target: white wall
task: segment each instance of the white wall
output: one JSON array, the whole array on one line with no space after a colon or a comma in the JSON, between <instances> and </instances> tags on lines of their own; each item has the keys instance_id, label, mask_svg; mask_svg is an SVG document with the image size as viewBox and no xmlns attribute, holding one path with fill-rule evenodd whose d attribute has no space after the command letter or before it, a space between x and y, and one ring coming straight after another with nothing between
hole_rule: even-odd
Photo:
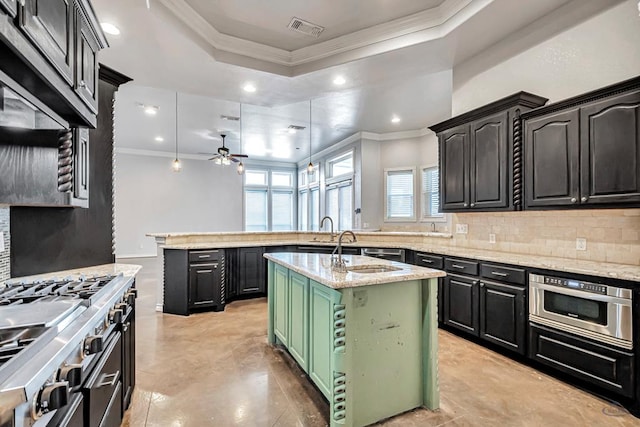
<instances>
[{"instance_id":1,"label":"white wall","mask_svg":"<svg viewBox=\"0 0 640 427\"><path fill-rule=\"evenodd\" d=\"M243 226L243 217L242 177L237 174L234 167L221 167L204 160L182 160L183 170L177 174L171 170L172 158L125 154L116 152L115 169L115 178L116 257L131 256L156 256L156 247L154 239L144 235L150 232L232 231L241 231Z\"/></svg>"},{"instance_id":2,"label":"white wall","mask_svg":"<svg viewBox=\"0 0 640 427\"><path fill-rule=\"evenodd\" d=\"M640 19L638 12L637 0L627 0L551 38L526 49L516 51L535 34L536 26L525 29L453 69L453 80L452 116L457 115L522 90L548 98L554 102L640 75Z\"/></svg>"}]
</instances>

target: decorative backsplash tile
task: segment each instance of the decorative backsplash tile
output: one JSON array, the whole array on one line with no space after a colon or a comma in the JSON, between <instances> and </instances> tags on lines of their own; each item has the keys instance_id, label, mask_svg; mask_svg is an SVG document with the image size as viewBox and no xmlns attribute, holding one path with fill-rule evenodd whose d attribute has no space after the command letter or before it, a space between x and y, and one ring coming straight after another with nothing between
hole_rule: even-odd
<instances>
[{"instance_id":1,"label":"decorative backsplash tile","mask_svg":"<svg viewBox=\"0 0 640 427\"><path fill-rule=\"evenodd\" d=\"M1 282L10 278L10 212L8 207L6 208L0 208L0 233L2 233L4 238L4 251L0 252L0 282Z\"/></svg>"}]
</instances>

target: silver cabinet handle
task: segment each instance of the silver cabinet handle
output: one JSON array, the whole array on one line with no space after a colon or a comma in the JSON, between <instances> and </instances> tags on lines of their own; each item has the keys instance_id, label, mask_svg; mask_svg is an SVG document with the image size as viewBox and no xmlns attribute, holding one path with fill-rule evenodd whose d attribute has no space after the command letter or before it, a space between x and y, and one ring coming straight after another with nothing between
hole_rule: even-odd
<instances>
[{"instance_id":1,"label":"silver cabinet handle","mask_svg":"<svg viewBox=\"0 0 640 427\"><path fill-rule=\"evenodd\" d=\"M575 198L571 198L571 203L576 203L577 201L578 200L574 197Z\"/></svg>"},{"instance_id":2,"label":"silver cabinet handle","mask_svg":"<svg viewBox=\"0 0 640 427\"><path fill-rule=\"evenodd\" d=\"M506 277L509 275L506 273L504 273L492 271L491 274L494 275L502 277Z\"/></svg>"},{"instance_id":3,"label":"silver cabinet handle","mask_svg":"<svg viewBox=\"0 0 640 427\"><path fill-rule=\"evenodd\" d=\"M130 322L126 322L128 323L123 324L123 330L124 332L128 331L128 330L130 326Z\"/></svg>"},{"instance_id":4,"label":"silver cabinet handle","mask_svg":"<svg viewBox=\"0 0 640 427\"><path fill-rule=\"evenodd\" d=\"M104 374L101 379L101 382L94 388L101 388L105 386L113 386L117 382L119 375L119 371L114 372L116 373L110 374Z\"/></svg>"},{"instance_id":5,"label":"silver cabinet handle","mask_svg":"<svg viewBox=\"0 0 640 427\"><path fill-rule=\"evenodd\" d=\"M461 269L465 269L465 267L457 264L452 264L451 266L454 268Z\"/></svg>"},{"instance_id":6,"label":"silver cabinet handle","mask_svg":"<svg viewBox=\"0 0 640 427\"><path fill-rule=\"evenodd\" d=\"M471 207L475 207L475 203L471 203L470 206Z\"/></svg>"},{"instance_id":7,"label":"silver cabinet handle","mask_svg":"<svg viewBox=\"0 0 640 427\"><path fill-rule=\"evenodd\" d=\"M482 288L486 285L485 284L481 282L479 286Z\"/></svg>"},{"instance_id":8,"label":"silver cabinet handle","mask_svg":"<svg viewBox=\"0 0 640 427\"><path fill-rule=\"evenodd\" d=\"M589 198L585 196L581 198L582 203L583 202L587 202L588 199Z\"/></svg>"},{"instance_id":9,"label":"silver cabinet handle","mask_svg":"<svg viewBox=\"0 0 640 427\"><path fill-rule=\"evenodd\" d=\"M209 255L199 255L198 258L201 259L208 258L211 256Z\"/></svg>"},{"instance_id":10,"label":"silver cabinet handle","mask_svg":"<svg viewBox=\"0 0 640 427\"><path fill-rule=\"evenodd\" d=\"M79 84L80 89L81 88L85 88L86 86L86 84L84 80L81 80Z\"/></svg>"},{"instance_id":11,"label":"silver cabinet handle","mask_svg":"<svg viewBox=\"0 0 640 427\"><path fill-rule=\"evenodd\" d=\"M196 273L202 273L202 274L206 273L210 273L214 270L217 269L217 266L214 266L213 269L203 270L196 270Z\"/></svg>"},{"instance_id":12,"label":"silver cabinet handle","mask_svg":"<svg viewBox=\"0 0 640 427\"><path fill-rule=\"evenodd\" d=\"M466 203L464 203L463 206L466 207L469 205Z\"/></svg>"},{"instance_id":13,"label":"silver cabinet handle","mask_svg":"<svg viewBox=\"0 0 640 427\"><path fill-rule=\"evenodd\" d=\"M433 264L434 262L435 261L424 259L421 260L421 261L428 264Z\"/></svg>"}]
</instances>

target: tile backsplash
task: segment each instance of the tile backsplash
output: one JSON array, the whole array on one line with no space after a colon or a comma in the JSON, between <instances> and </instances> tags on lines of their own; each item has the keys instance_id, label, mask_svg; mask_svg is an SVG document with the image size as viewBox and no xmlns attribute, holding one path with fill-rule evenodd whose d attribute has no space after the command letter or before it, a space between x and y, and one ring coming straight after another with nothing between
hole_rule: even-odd
<instances>
[{"instance_id":1,"label":"tile backsplash","mask_svg":"<svg viewBox=\"0 0 640 427\"><path fill-rule=\"evenodd\" d=\"M640 209L608 209L602 210L550 211L526 211L522 212L453 214L452 219L453 238L450 243L455 246L537 255L610 262L636 265L640 265ZM468 224L468 234L456 234L456 224ZM576 242L577 238L586 239L586 250L576 250ZM495 243L490 243L490 234L495 234Z\"/></svg>"},{"instance_id":2,"label":"tile backsplash","mask_svg":"<svg viewBox=\"0 0 640 427\"><path fill-rule=\"evenodd\" d=\"M0 282L1 282L10 278L10 211L8 207L4 208L0 207L0 231L4 238L4 251L0 252Z\"/></svg>"}]
</instances>

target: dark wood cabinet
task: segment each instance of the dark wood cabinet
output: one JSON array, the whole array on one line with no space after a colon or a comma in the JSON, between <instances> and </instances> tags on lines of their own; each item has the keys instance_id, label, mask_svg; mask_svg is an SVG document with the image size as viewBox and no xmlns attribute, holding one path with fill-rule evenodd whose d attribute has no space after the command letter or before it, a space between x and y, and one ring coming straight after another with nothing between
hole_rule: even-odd
<instances>
[{"instance_id":1,"label":"dark wood cabinet","mask_svg":"<svg viewBox=\"0 0 640 427\"><path fill-rule=\"evenodd\" d=\"M21 9L19 20L21 28L31 41L55 68L69 85L73 84L75 55L74 48L74 9L73 0L25 0L24 5Z\"/></svg>"},{"instance_id":2,"label":"dark wood cabinet","mask_svg":"<svg viewBox=\"0 0 640 427\"><path fill-rule=\"evenodd\" d=\"M237 275L233 281L236 282L236 288L238 296L257 294L264 294L266 291L266 280L265 275L266 261L263 257L264 251L264 247L253 247L249 248L241 248L238 250L237 271Z\"/></svg>"},{"instance_id":3,"label":"dark wood cabinet","mask_svg":"<svg viewBox=\"0 0 640 427\"><path fill-rule=\"evenodd\" d=\"M601 207L627 207L640 205L640 78L636 78L526 113L522 116L525 133L525 209L537 209Z\"/></svg>"},{"instance_id":4,"label":"dark wood cabinet","mask_svg":"<svg viewBox=\"0 0 640 427\"><path fill-rule=\"evenodd\" d=\"M17 15L17 7L18 5L17 0L0 0L0 13L5 12L13 18Z\"/></svg>"},{"instance_id":5,"label":"dark wood cabinet","mask_svg":"<svg viewBox=\"0 0 640 427\"><path fill-rule=\"evenodd\" d=\"M522 208L522 136L520 114L545 104L547 99L524 92L521 92L430 127L438 135L440 164L440 196L443 212L493 211L498 210L518 210Z\"/></svg>"},{"instance_id":6,"label":"dark wood cabinet","mask_svg":"<svg viewBox=\"0 0 640 427\"><path fill-rule=\"evenodd\" d=\"M198 309L210 309L216 311L224 310L225 299L226 273L225 269L226 263L225 252L221 249L193 250L171 249L164 249L164 299L163 312L172 314L189 315L191 311Z\"/></svg>"},{"instance_id":7,"label":"dark wood cabinet","mask_svg":"<svg viewBox=\"0 0 640 427\"><path fill-rule=\"evenodd\" d=\"M526 287L510 285L485 280L481 280L479 285L480 323L480 337L495 344L524 355L526 348L526 314L525 299Z\"/></svg>"},{"instance_id":8,"label":"dark wood cabinet","mask_svg":"<svg viewBox=\"0 0 640 427\"><path fill-rule=\"evenodd\" d=\"M581 203L595 204L614 203L640 203L640 89L632 92L615 96L588 104L580 109L580 127Z\"/></svg>"},{"instance_id":9,"label":"dark wood cabinet","mask_svg":"<svg viewBox=\"0 0 640 427\"><path fill-rule=\"evenodd\" d=\"M99 49L97 40L88 22L88 18L82 10L78 8L75 13L76 18L76 38L75 42L76 58L75 73L76 71L74 87L76 91L92 111L97 112L98 96L97 84L98 80L98 70L99 68L97 56Z\"/></svg>"},{"instance_id":10,"label":"dark wood cabinet","mask_svg":"<svg viewBox=\"0 0 640 427\"><path fill-rule=\"evenodd\" d=\"M135 301L129 312L126 316L122 323L122 407L124 412L128 408L131 402L133 392L135 385L135 356L136 352L135 339L136 328L135 323Z\"/></svg>"},{"instance_id":11,"label":"dark wood cabinet","mask_svg":"<svg viewBox=\"0 0 640 427\"><path fill-rule=\"evenodd\" d=\"M468 126L464 125L446 131L439 135L440 153L440 172L442 211L450 211L460 209L466 209L469 205L469 137Z\"/></svg>"},{"instance_id":12,"label":"dark wood cabinet","mask_svg":"<svg viewBox=\"0 0 640 427\"><path fill-rule=\"evenodd\" d=\"M469 278L455 275L449 275L444 278L443 289L444 287L444 324L471 334L475 336L479 336L478 289L479 281L473 278Z\"/></svg>"}]
</instances>

